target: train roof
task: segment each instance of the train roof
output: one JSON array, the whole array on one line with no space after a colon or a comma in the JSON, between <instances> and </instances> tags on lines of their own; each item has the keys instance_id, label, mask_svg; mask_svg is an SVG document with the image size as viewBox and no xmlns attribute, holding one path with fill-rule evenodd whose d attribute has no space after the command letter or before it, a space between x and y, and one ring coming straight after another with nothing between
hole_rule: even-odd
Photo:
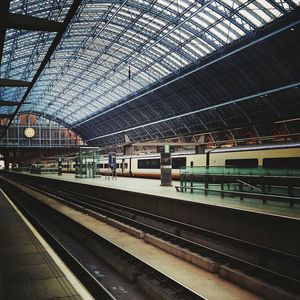
<instances>
[{"instance_id":1,"label":"train roof","mask_svg":"<svg viewBox=\"0 0 300 300\"><path fill-rule=\"evenodd\" d=\"M205 149L205 153L209 152L210 153L237 152L244 151L252 151L274 149L300 148L300 143L286 143L284 144L274 144L252 145L244 146L228 147L224 147L209 149ZM117 155L117 159L126 159L134 157L135 158L142 158L157 157L160 153L148 153L150 154L140 153L142 154L126 155ZM195 150L187 150L185 151L173 152L172 155L174 157L178 156L191 155L195 155ZM75 161L75 157L71 157L63 158L63 163ZM108 159L108 155L101 155L100 158L101 161ZM50 159L46 159L42 162L54 162ZM55 161L55 158L52 159Z\"/></svg>"},{"instance_id":2,"label":"train roof","mask_svg":"<svg viewBox=\"0 0 300 300\"><path fill-rule=\"evenodd\" d=\"M240 146L224 148L215 148L211 150L207 150L206 152L211 152L215 153L222 152L227 152L246 151L265 150L278 149L297 148L299 148L300 147L300 143L289 143L285 144L269 144L245 146Z\"/></svg>"},{"instance_id":3,"label":"train roof","mask_svg":"<svg viewBox=\"0 0 300 300\"><path fill-rule=\"evenodd\" d=\"M278 149L300 148L300 143L287 143L285 144L273 144L255 145L243 146L220 148L206 149L205 152L206 153L208 152L213 153L233 152L246 151L268 150ZM129 158L136 157L134 158L152 157L156 157L160 154L158 153L151 153L147 154L143 153L142 154L128 155L121 155L116 157L119 158L125 158L123 159ZM172 156L195 155L195 151L193 150L186 150L188 151L174 152L173 151ZM107 159L107 155L103 156L101 156L101 159Z\"/></svg>"}]
</instances>

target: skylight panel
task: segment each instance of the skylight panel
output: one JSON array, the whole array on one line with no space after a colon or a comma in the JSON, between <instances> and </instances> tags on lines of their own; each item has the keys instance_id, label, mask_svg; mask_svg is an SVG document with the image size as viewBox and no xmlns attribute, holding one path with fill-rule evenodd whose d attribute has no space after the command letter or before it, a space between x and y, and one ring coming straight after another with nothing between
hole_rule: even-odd
<instances>
[{"instance_id":1,"label":"skylight panel","mask_svg":"<svg viewBox=\"0 0 300 300\"><path fill-rule=\"evenodd\" d=\"M217 12L212 9L209 8L209 11L211 15L216 19L214 20L218 20L223 19L223 16Z\"/></svg>"},{"instance_id":2,"label":"skylight panel","mask_svg":"<svg viewBox=\"0 0 300 300\"><path fill-rule=\"evenodd\" d=\"M126 96L129 91L130 93L130 91L128 88L127 91L124 87L124 84L121 85L123 86L118 86L114 89L113 93L118 96L121 97L122 97ZM111 90L110 92L112 92Z\"/></svg>"},{"instance_id":3,"label":"skylight panel","mask_svg":"<svg viewBox=\"0 0 300 300\"><path fill-rule=\"evenodd\" d=\"M203 15L198 15L194 17L192 18L194 19L192 19L194 23L197 23L195 24L199 25L199 27L205 28L209 23L209 21L203 19L202 16Z\"/></svg>"},{"instance_id":4,"label":"skylight panel","mask_svg":"<svg viewBox=\"0 0 300 300\"><path fill-rule=\"evenodd\" d=\"M134 77L134 81L138 81L137 82L141 81L144 83L140 85L144 86L143 85L148 83L149 81L149 77L152 77L152 75L148 73L142 72L137 73Z\"/></svg>"},{"instance_id":5,"label":"skylight panel","mask_svg":"<svg viewBox=\"0 0 300 300\"><path fill-rule=\"evenodd\" d=\"M96 109L100 109L98 108L103 106L103 102L101 98L99 97L95 97L97 98L93 99L93 105Z\"/></svg>"},{"instance_id":6,"label":"skylight panel","mask_svg":"<svg viewBox=\"0 0 300 300\"><path fill-rule=\"evenodd\" d=\"M290 7L291 8L289 4L290 3L288 3L285 1L277 1L279 0L276 1L277 3L278 4L284 8L285 10L290 11Z\"/></svg>"},{"instance_id":7,"label":"skylight panel","mask_svg":"<svg viewBox=\"0 0 300 300\"><path fill-rule=\"evenodd\" d=\"M124 83L125 84L119 86L118 88L121 94L125 94L129 92L130 92L130 88L135 85L137 84L132 80L131 82L128 81Z\"/></svg>"},{"instance_id":8,"label":"skylight panel","mask_svg":"<svg viewBox=\"0 0 300 300\"><path fill-rule=\"evenodd\" d=\"M151 22L154 22L153 16L147 13L145 13L142 18L138 18L136 22L137 22L138 25L143 27L143 26L147 25ZM156 24L157 23L161 22L162 27L165 23L161 20L155 20Z\"/></svg>"},{"instance_id":9,"label":"skylight panel","mask_svg":"<svg viewBox=\"0 0 300 300\"><path fill-rule=\"evenodd\" d=\"M230 25L231 30L232 30L240 36L244 36L248 30L248 29L245 25L244 26L242 21L240 17L241 16L235 16L236 18L235 17L235 22L239 25L241 26L239 27L233 23L234 22L230 22ZM240 27L241 27L245 30L242 30ZM229 23L229 21L225 21ZM249 25L248 26L249 28Z\"/></svg>"},{"instance_id":10,"label":"skylight panel","mask_svg":"<svg viewBox=\"0 0 300 300\"><path fill-rule=\"evenodd\" d=\"M81 107L80 110L74 109L70 109L67 113L75 114L73 115L78 117L76 118L78 118L82 117L91 113L93 111L91 111L84 106L85 107Z\"/></svg>"},{"instance_id":11,"label":"skylight panel","mask_svg":"<svg viewBox=\"0 0 300 300\"><path fill-rule=\"evenodd\" d=\"M175 43L173 42L181 43L185 40L180 34L178 30L177 32L175 31L173 32L168 35L168 39L170 39L171 38L173 40L175 40L171 42Z\"/></svg>"},{"instance_id":12,"label":"skylight panel","mask_svg":"<svg viewBox=\"0 0 300 300\"><path fill-rule=\"evenodd\" d=\"M156 24L161 28L167 25L167 21L157 18L153 18L153 16L151 16L151 24L155 23ZM143 22L143 18L141 18L140 17L139 22Z\"/></svg>"},{"instance_id":13,"label":"skylight panel","mask_svg":"<svg viewBox=\"0 0 300 300\"><path fill-rule=\"evenodd\" d=\"M260 17L260 19L264 20L265 23L267 23L271 21L272 19L269 15L255 5L253 4L249 5L249 8L252 9L252 10L256 15Z\"/></svg>"},{"instance_id":14,"label":"skylight panel","mask_svg":"<svg viewBox=\"0 0 300 300\"><path fill-rule=\"evenodd\" d=\"M160 44L161 45L156 44L155 46L151 46L153 47L151 48L146 52L148 53L153 52L151 53L155 53L156 56L162 56L166 54L166 53L170 50L166 48ZM165 48L163 49L160 48Z\"/></svg>"},{"instance_id":15,"label":"skylight panel","mask_svg":"<svg viewBox=\"0 0 300 300\"><path fill-rule=\"evenodd\" d=\"M102 92L110 88L111 87L111 83L110 82L106 77L102 77L101 81L96 84L98 85L96 85L98 90L100 89ZM119 76L119 74L115 74L118 76Z\"/></svg>"},{"instance_id":16,"label":"skylight panel","mask_svg":"<svg viewBox=\"0 0 300 300\"><path fill-rule=\"evenodd\" d=\"M106 87L102 85L100 86L95 85L93 89L96 94L97 95L92 96L95 98L101 98L101 94L105 91Z\"/></svg>"},{"instance_id":17,"label":"skylight panel","mask_svg":"<svg viewBox=\"0 0 300 300\"><path fill-rule=\"evenodd\" d=\"M216 25L215 28L222 32L223 36L226 38L226 42L230 42L238 38L238 35L234 32L236 31L232 30L233 24L231 23L227 20L225 20L225 21Z\"/></svg>"},{"instance_id":18,"label":"skylight panel","mask_svg":"<svg viewBox=\"0 0 300 300\"><path fill-rule=\"evenodd\" d=\"M193 51L193 52L197 54L199 58L204 56L206 53L207 52L203 51L203 49L194 45L193 43L190 43L185 46Z\"/></svg>"},{"instance_id":19,"label":"skylight panel","mask_svg":"<svg viewBox=\"0 0 300 300\"><path fill-rule=\"evenodd\" d=\"M214 36L215 36L222 40L225 44L226 43L228 42L228 38L225 34L224 32L218 30L214 27L209 30Z\"/></svg>"},{"instance_id":20,"label":"skylight panel","mask_svg":"<svg viewBox=\"0 0 300 300\"><path fill-rule=\"evenodd\" d=\"M177 14L181 14L187 7L188 9L189 3L186 1L178 0L173 2L169 5L168 9L176 13Z\"/></svg>"},{"instance_id":21,"label":"skylight panel","mask_svg":"<svg viewBox=\"0 0 300 300\"><path fill-rule=\"evenodd\" d=\"M157 0L157 3L158 5L167 6L169 5L169 1L165 0Z\"/></svg>"},{"instance_id":22,"label":"skylight panel","mask_svg":"<svg viewBox=\"0 0 300 300\"><path fill-rule=\"evenodd\" d=\"M263 24L260 20L256 18L245 9L243 9L239 11L239 15L240 14L243 16L249 21L257 27L259 27Z\"/></svg>"},{"instance_id":23,"label":"skylight panel","mask_svg":"<svg viewBox=\"0 0 300 300\"><path fill-rule=\"evenodd\" d=\"M217 20L212 16L212 13L211 15L212 10L208 8L206 8L200 13L199 14L199 18L204 20L209 24L213 23Z\"/></svg>"},{"instance_id":24,"label":"skylight panel","mask_svg":"<svg viewBox=\"0 0 300 300\"><path fill-rule=\"evenodd\" d=\"M187 65L189 62L187 59L175 52L174 51L171 55L183 65Z\"/></svg>"},{"instance_id":25,"label":"skylight panel","mask_svg":"<svg viewBox=\"0 0 300 300\"><path fill-rule=\"evenodd\" d=\"M299 6L300 4L300 0L292 0L290 1ZM278 0L277 1L278 3Z\"/></svg>"},{"instance_id":26,"label":"skylight panel","mask_svg":"<svg viewBox=\"0 0 300 300\"><path fill-rule=\"evenodd\" d=\"M150 70L149 69L148 73L150 72L150 75L152 71L153 72L159 76L160 76L160 78L163 76L169 75L170 73L170 71L166 69L158 63L156 63L152 65Z\"/></svg>"},{"instance_id":27,"label":"skylight panel","mask_svg":"<svg viewBox=\"0 0 300 300\"><path fill-rule=\"evenodd\" d=\"M119 99L120 98L117 98L115 94L111 92L108 92L105 96L105 101L107 104L111 104L115 102L115 101Z\"/></svg>"},{"instance_id":28,"label":"skylight panel","mask_svg":"<svg viewBox=\"0 0 300 300\"><path fill-rule=\"evenodd\" d=\"M180 62L175 59L172 54L171 52L165 59L169 60L171 62L170 64L173 70L179 68L181 66Z\"/></svg>"},{"instance_id":29,"label":"skylight panel","mask_svg":"<svg viewBox=\"0 0 300 300\"><path fill-rule=\"evenodd\" d=\"M130 12L126 11L123 9L119 12L116 18L119 18L125 20L123 19L128 20L132 20L136 18L136 16L140 13L137 11L132 7L130 10Z\"/></svg>"},{"instance_id":30,"label":"skylight panel","mask_svg":"<svg viewBox=\"0 0 300 300\"><path fill-rule=\"evenodd\" d=\"M121 5L119 3L87 2L83 3L77 16L72 22L70 29L63 39L43 73L28 97L35 109L45 107L50 101L60 116L64 111L64 105L68 105L66 109L66 115L70 114L71 108L69 104L74 103L72 120L84 117L98 109L104 109L109 104L135 93L150 84L165 77L196 60L241 37L260 26L282 15L281 11L272 5L272 1L224 0L212 1L209 5L216 10L201 8L203 4L190 0L158 0L154 2L147 1L140 4L150 9L154 8L155 12L140 11L138 5L125 5L101 34L96 36ZM55 33L19 32L7 30L1 73L13 76L25 76L31 71L29 78L33 76L54 37ZM23 13L61 21L63 20L73 0L50 0L43 3L37 0L11 0L11 9L16 13ZM202 10L182 26L171 32L179 22L183 21L198 9ZM286 1L272 0L289 12L293 7ZM228 13L229 8L237 11L234 15L229 16L230 20L224 19L217 11ZM13 92L3 89L2 97L9 93L15 98L26 89ZM132 66L132 79L128 88L128 64ZM80 116L74 112L82 106L88 110L80 109ZM183 52L174 51L181 43ZM178 17L185 9L186 13L178 21ZM300 0L289 0L299 5ZM250 23L246 25L241 16ZM248 5L239 10L243 3ZM221 4L228 6L222 10ZM46 105L40 105L46 100ZM238 27L245 27L245 31ZM108 16L103 16L108 12ZM197 36L192 32L197 32ZM14 60L10 61L11 56Z\"/></svg>"},{"instance_id":31,"label":"skylight panel","mask_svg":"<svg viewBox=\"0 0 300 300\"><path fill-rule=\"evenodd\" d=\"M235 0L222 0L220 1L224 3L228 6L233 9L235 9L239 7L238 2ZM238 1L241 2L243 1Z\"/></svg>"}]
</instances>

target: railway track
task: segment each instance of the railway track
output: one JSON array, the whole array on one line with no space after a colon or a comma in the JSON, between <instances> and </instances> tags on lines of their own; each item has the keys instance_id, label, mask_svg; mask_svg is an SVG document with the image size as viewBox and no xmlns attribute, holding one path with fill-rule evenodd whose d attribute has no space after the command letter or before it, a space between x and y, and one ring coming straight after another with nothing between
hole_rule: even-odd
<instances>
[{"instance_id":1,"label":"railway track","mask_svg":"<svg viewBox=\"0 0 300 300\"><path fill-rule=\"evenodd\" d=\"M278 287L292 295L300 295L300 275L298 271L300 268L300 258L296 256L259 246L254 244L239 240L200 228L168 219L114 203L85 195L72 192L60 191L54 190L42 185L37 185L33 188L67 205L83 211L96 217L100 215L116 220L140 231L147 235L155 236L157 238L182 249L188 249L189 253L194 253L213 262L202 266L212 272L217 273L222 273L223 267L242 272L248 278L252 278L260 280L263 284L261 293L264 297L264 282L268 286ZM244 287L249 288L246 283L240 282Z\"/></svg>"},{"instance_id":2,"label":"railway track","mask_svg":"<svg viewBox=\"0 0 300 300\"><path fill-rule=\"evenodd\" d=\"M56 211L56 210L46 205L7 182L2 183L2 188L29 220L41 233L69 267L81 281L96 299L180 299L184 300L195 299L206 299L206 298L194 292L141 260L113 243L89 230L83 226ZM93 274L94 272L83 262L87 259L81 257L87 255L83 248L90 253L89 255L97 256L100 264L110 264L114 271L121 272L126 278L126 282L130 287L126 286L123 279L122 283L126 290L126 294L120 293L116 295L111 291ZM81 245L85 245L82 249L77 249ZM78 253L72 253L75 247ZM132 295L129 294L131 290L135 290ZM93 268L95 268L95 261L93 261ZM138 286L139 292L135 292ZM116 280L116 274L113 280Z\"/></svg>"}]
</instances>

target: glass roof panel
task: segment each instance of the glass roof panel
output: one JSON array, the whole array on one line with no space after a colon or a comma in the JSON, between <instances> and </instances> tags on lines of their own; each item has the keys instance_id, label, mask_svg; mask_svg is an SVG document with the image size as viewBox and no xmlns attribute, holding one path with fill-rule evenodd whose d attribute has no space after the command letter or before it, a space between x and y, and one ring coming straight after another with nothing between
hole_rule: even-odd
<instances>
[{"instance_id":1,"label":"glass roof panel","mask_svg":"<svg viewBox=\"0 0 300 300\"><path fill-rule=\"evenodd\" d=\"M221 50L226 45L246 36L252 36L254 31L298 7L300 0L206 0L202 1L186 0L145 0L105 1L85 0L74 17L52 57L50 62L44 70L28 97L27 103L21 110L40 112L45 112L69 123L74 124L98 112L104 111L113 105L125 100L132 95L136 95L151 84L159 82L168 76L179 72L181 68L194 64L210 53ZM26 31L7 29L0 75L15 79L31 80L45 55L56 33ZM51 0L47 1L31 0L11 0L10 12L23 14L63 22L73 0ZM0 97L12 100L21 98L25 89L0 87Z\"/></svg>"}]
</instances>

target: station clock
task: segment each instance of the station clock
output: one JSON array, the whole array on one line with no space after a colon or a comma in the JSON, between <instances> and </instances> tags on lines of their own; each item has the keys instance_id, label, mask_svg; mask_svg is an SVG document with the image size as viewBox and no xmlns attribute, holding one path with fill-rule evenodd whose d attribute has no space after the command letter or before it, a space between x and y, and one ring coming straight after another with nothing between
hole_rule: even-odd
<instances>
[{"instance_id":1,"label":"station clock","mask_svg":"<svg viewBox=\"0 0 300 300\"><path fill-rule=\"evenodd\" d=\"M25 128L24 132L24 136L27 138L33 138L35 135L35 129L31 127L26 127L28 128Z\"/></svg>"}]
</instances>

